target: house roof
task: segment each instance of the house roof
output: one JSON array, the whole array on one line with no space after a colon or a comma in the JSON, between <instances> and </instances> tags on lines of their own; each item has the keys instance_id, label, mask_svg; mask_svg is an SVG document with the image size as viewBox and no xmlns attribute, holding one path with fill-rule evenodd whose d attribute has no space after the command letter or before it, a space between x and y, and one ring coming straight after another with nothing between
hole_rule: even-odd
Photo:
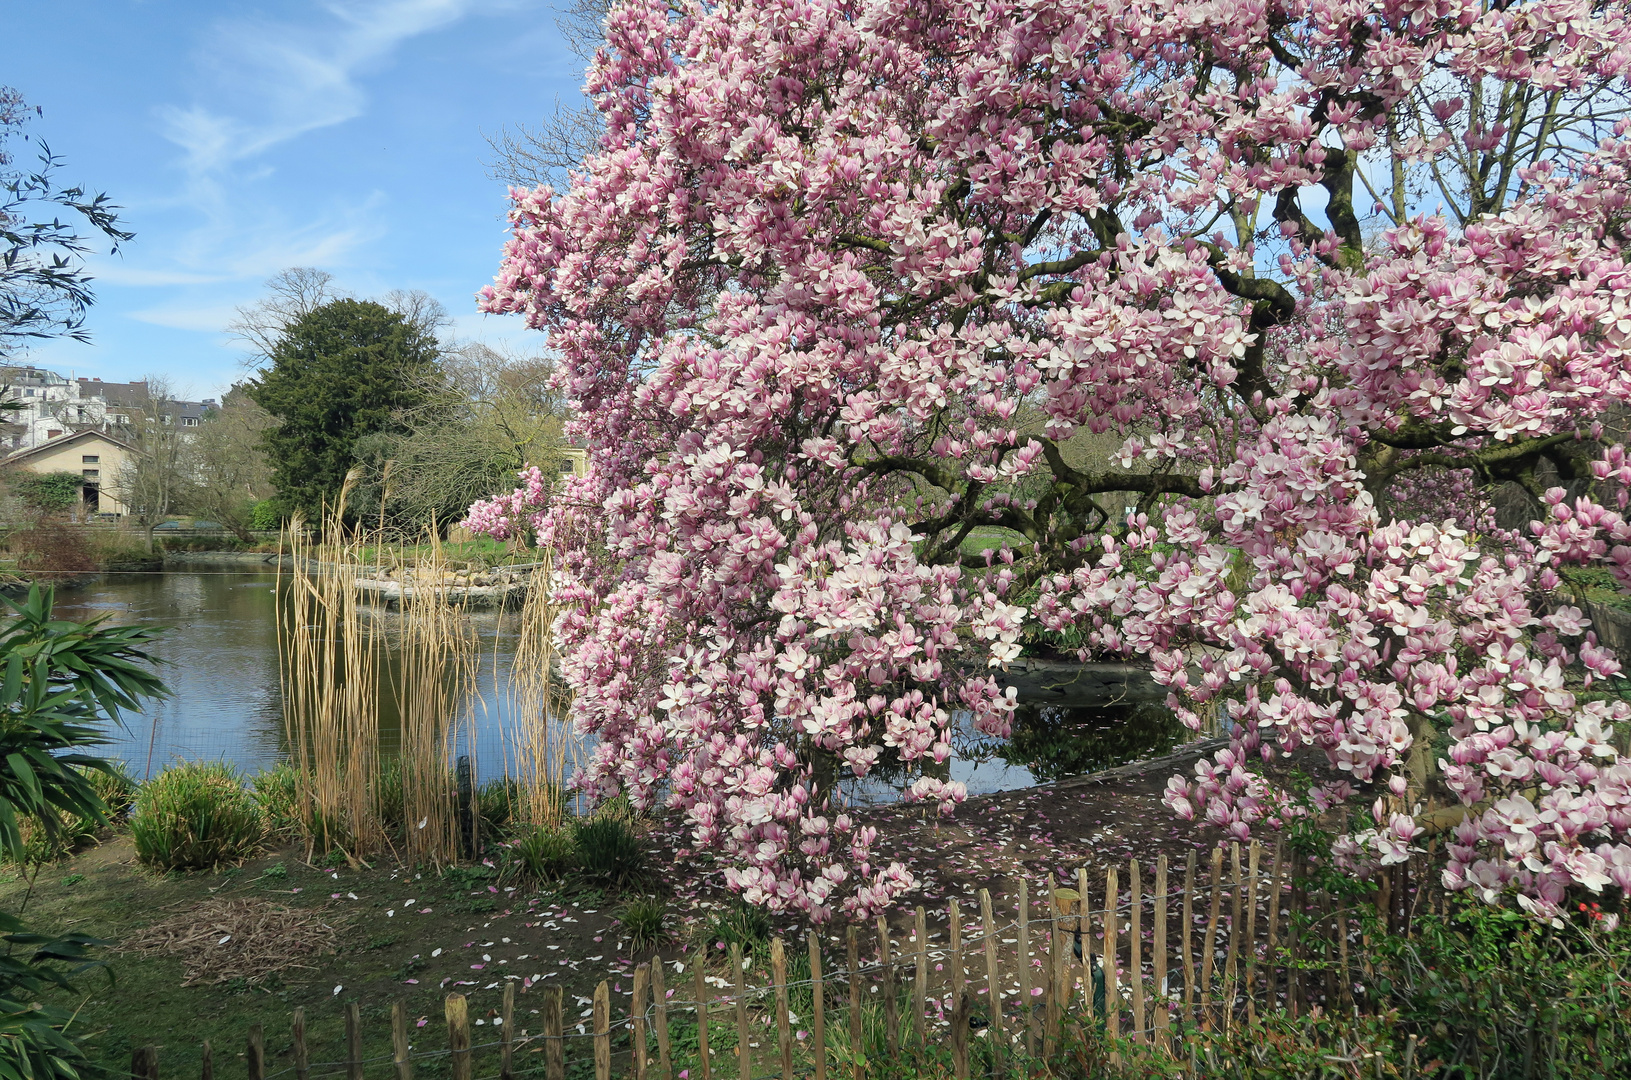
<instances>
[{"instance_id":1,"label":"house roof","mask_svg":"<svg viewBox=\"0 0 1631 1080\"><path fill-rule=\"evenodd\" d=\"M22 462L27 459L77 443L95 441L105 442L127 451L134 451L135 447L100 430L94 429L85 429L69 435L46 441L30 448L16 451L0 460L0 465L9 465Z\"/></svg>"}]
</instances>

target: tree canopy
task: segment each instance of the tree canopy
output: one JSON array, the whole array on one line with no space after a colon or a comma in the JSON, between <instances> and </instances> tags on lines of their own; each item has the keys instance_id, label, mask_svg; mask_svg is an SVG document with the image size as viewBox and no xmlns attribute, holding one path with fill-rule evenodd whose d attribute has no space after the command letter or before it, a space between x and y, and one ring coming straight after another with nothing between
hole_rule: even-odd
<instances>
[{"instance_id":1,"label":"tree canopy","mask_svg":"<svg viewBox=\"0 0 1631 1080\"><path fill-rule=\"evenodd\" d=\"M278 421L264 433L264 444L272 466L272 484L290 507L314 518L337 496L353 463L358 440L369 434L401 430L401 411L419 406L426 400L425 380L436 371L439 349L435 338L424 327L378 303L344 298L327 302L297 316L278 337L269 355L270 366L244 386L248 395Z\"/></svg>"},{"instance_id":2,"label":"tree canopy","mask_svg":"<svg viewBox=\"0 0 1631 1080\"><path fill-rule=\"evenodd\" d=\"M1008 732L1013 705L993 672L1029 646L1148 661L1186 724L1218 716L1232 743L1169 787L1169 806L1242 838L1318 812L1340 821L1333 857L1359 875L1402 860L1431 831L1447 830L1445 883L1555 919L1570 892L1631 886L1631 766L1612 741L1631 709L1600 690L1620 670L1570 590L1567 563L1596 564L1631 582L1631 525L1622 516L1631 465L1604 437L1631 399L1630 145L1625 140L1631 18L1621 0L1282 0L1024 0L981 4L628 0L611 8L587 84L605 121L601 144L562 193L545 186L514 199L514 237L484 305L548 332L593 468L532 523L561 548L564 661L578 723L598 739L587 780L643 804L665 797L748 899L821 917L882 907L915 885L906 867L871 863L871 836L811 781L817 756L832 755L862 776L887 748L909 763L944 760L957 712L994 735ZM1519 485L1543 519L1518 532L1489 527L1487 493L1498 482ZM1306 745L1324 753L1330 771L1314 786L1274 783L1258 765ZM1064 448L1081 431L1114 437L1106 459L1073 461ZM962 787L925 773L908 794L950 808Z\"/></svg>"},{"instance_id":3,"label":"tree canopy","mask_svg":"<svg viewBox=\"0 0 1631 1080\"><path fill-rule=\"evenodd\" d=\"M117 210L105 194L89 194L83 187L62 185L59 175L63 162L41 143L36 165L26 169L17 163L13 140L25 140L24 128L30 111L18 91L0 85L0 357L15 355L35 340L60 336L86 341L84 321L94 295L80 258L98 244L106 242L113 253L134 235L120 227Z\"/></svg>"}]
</instances>

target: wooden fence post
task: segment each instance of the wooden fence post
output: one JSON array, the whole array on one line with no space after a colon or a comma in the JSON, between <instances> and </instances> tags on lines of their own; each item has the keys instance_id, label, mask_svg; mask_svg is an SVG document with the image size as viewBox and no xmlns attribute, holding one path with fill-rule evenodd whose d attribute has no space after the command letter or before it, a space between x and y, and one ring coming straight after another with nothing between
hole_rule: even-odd
<instances>
[{"instance_id":1,"label":"wooden fence post","mask_svg":"<svg viewBox=\"0 0 1631 1080\"><path fill-rule=\"evenodd\" d=\"M303 1007L296 1007L291 1018L292 1063L297 1080L309 1080L309 1056L308 1052L305 1011Z\"/></svg>"},{"instance_id":2,"label":"wooden fence post","mask_svg":"<svg viewBox=\"0 0 1631 1080\"><path fill-rule=\"evenodd\" d=\"M1018 885L1018 966L1020 1003L1021 1007L1020 1020L1024 1037L1024 1049L1027 1057L1035 1057L1035 1037L1032 1020L1034 1011L1031 991L1030 968L1029 900L1027 881L1021 875Z\"/></svg>"},{"instance_id":3,"label":"wooden fence post","mask_svg":"<svg viewBox=\"0 0 1631 1080\"><path fill-rule=\"evenodd\" d=\"M665 984L664 964L660 956L655 956L650 965L651 986L654 1005L654 1016L658 1049L659 1072L662 1080L672 1080L671 1035L669 1025Z\"/></svg>"},{"instance_id":4,"label":"wooden fence post","mask_svg":"<svg viewBox=\"0 0 1631 1080\"><path fill-rule=\"evenodd\" d=\"M1282 895L1282 875L1284 856L1284 841L1281 837L1276 844L1269 890L1267 915L1268 927L1264 958L1264 987L1267 1006L1271 1009L1275 1008L1278 985L1276 970L1278 959L1276 953L1279 917Z\"/></svg>"},{"instance_id":5,"label":"wooden fence post","mask_svg":"<svg viewBox=\"0 0 1631 1080\"><path fill-rule=\"evenodd\" d=\"M246 1063L248 1080L264 1080L264 1032L261 1023L252 1024L249 1030L246 1051Z\"/></svg>"},{"instance_id":6,"label":"wooden fence post","mask_svg":"<svg viewBox=\"0 0 1631 1080\"><path fill-rule=\"evenodd\" d=\"M1047 902L1049 917L1040 950L1043 956L1043 968L1041 986L1043 992L1042 1053L1044 1061L1050 1061L1054 1058L1060 1018L1060 1005L1058 992L1060 955L1058 935L1059 924L1059 900L1050 869Z\"/></svg>"},{"instance_id":7,"label":"wooden fence post","mask_svg":"<svg viewBox=\"0 0 1631 1080\"><path fill-rule=\"evenodd\" d=\"M918 906L915 910L916 960L912 993L913 1027L914 1038L920 1048L926 1046L925 1022L928 964L926 915L923 906Z\"/></svg>"},{"instance_id":8,"label":"wooden fence post","mask_svg":"<svg viewBox=\"0 0 1631 1080\"><path fill-rule=\"evenodd\" d=\"M1215 961L1215 951L1221 915L1221 897L1223 882L1223 852L1221 847L1214 847L1211 859L1211 888L1209 921L1203 936L1203 953L1201 959L1200 989L1201 998L1200 1011L1203 1026L1210 1030L1213 1012L1212 1005L1212 978Z\"/></svg>"},{"instance_id":9,"label":"wooden fence post","mask_svg":"<svg viewBox=\"0 0 1631 1080\"><path fill-rule=\"evenodd\" d=\"M412 1080L413 1072L405 1006L398 1000L392 1003L392 1029L393 1061L397 1080Z\"/></svg>"},{"instance_id":10,"label":"wooden fence post","mask_svg":"<svg viewBox=\"0 0 1631 1080\"><path fill-rule=\"evenodd\" d=\"M501 1067L500 1074L501 1080L513 1080L514 1075L513 1062L515 982L506 980L501 1005L501 1020L502 1024L501 1043Z\"/></svg>"},{"instance_id":11,"label":"wooden fence post","mask_svg":"<svg viewBox=\"0 0 1631 1080\"><path fill-rule=\"evenodd\" d=\"M847 955L850 1002L849 1019L853 1080L861 1080L864 1074L864 1039L862 1009L862 997L859 972L860 962L858 928L852 925L848 928L847 941Z\"/></svg>"},{"instance_id":12,"label":"wooden fence post","mask_svg":"<svg viewBox=\"0 0 1631 1080\"><path fill-rule=\"evenodd\" d=\"M739 942L731 945L731 958L734 978L733 985L738 1046L738 1068L740 1080L752 1080L752 1056L749 1044L749 1033L747 1007L747 990L742 951Z\"/></svg>"},{"instance_id":13,"label":"wooden fence post","mask_svg":"<svg viewBox=\"0 0 1631 1080\"><path fill-rule=\"evenodd\" d=\"M711 1064L709 1042L709 1020L708 1015L709 989L705 976L705 966L700 956L692 961L694 973L696 1010L699 1036L698 1048L700 1080L711 1080Z\"/></svg>"},{"instance_id":14,"label":"wooden fence post","mask_svg":"<svg viewBox=\"0 0 1631 1080\"><path fill-rule=\"evenodd\" d=\"M788 993L784 941L778 936L771 941L771 961L776 1003L778 1045L783 1080L793 1080L792 1041L789 1013L790 1009Z\"/></svg>"},{"instance_id":15,"label":"wooden fence post","mask_svg":"<svg viewBox=\"0 0 1631 1080\"><path fill-rule=\"evenodd\" d=\"M1184 879L1182 909L1182 932L1180 936L1180 961L1184 985L1182 1017L1188 1022L1195 1021L1195 987L1194 968L1191 957L1191 949L1193 938L1193 909L1194 883L1197 860L1195 850L1190 850L1187 856Z\"/></svg>"},{"instance_id":16,"label":"wooden fence post","mask_svg":"<svg viewBox=\"0 0 1631 1080\"><path fill-rule=\"evenodd\" d=\"M960 1021L954 1017L958 1010L957 1003L964 1000L965 981L960 904L955 899L949 903L950 924L949 928L951 957L951 981L954 1018L954 1046L960 1037L966 1049L967 1027L967 1013L964 1007ZM957 1075L957 1080L966 1080L966 1052Z\"/></svg>"},{"instance_id":17,"label":"wooden fence post","mask_svg":"<svg viewBox=\"0 0 1631 1080\"><path fill-rule=\"evenodd\" d=\"M957 1080L968 1080L969 1073L968 1062L968 1004L966 994L959 994L953 997L952 1020L952 1039L954 1063L954 1075Z\"/></svg>"},{"instance_id":18,"label":"wooden fence post","mask_svg":"<svg viewBox=\"0 0 1631 1080\"><path fill-rule=\"evenodd\" d=\"M994 1071L1000 1076L1005 1042L1000 976L997 955L997 931L992 900L989 890L981 889L979 893L982 924L984 931L984 947L988 1003L990 1018L987 1037L992 1050Z\"/></svg>"},{"instance_id":19,"label":"wooden fence post","mask_svg":"<svg viewBox=\"0 0 1631 1080\"><path fill-rule=\"evenodd\" d=\"M1118 918L1116 908L1119 891L1116 867L1107 869L1103 955L1105 994L1106 1032L1111 1039L1119 1036L1119 1018L1120 996L1117 969L1117 952Z\"/></svg>"},{"instance_id":20,"label":"wooden fence post","mask_svg":"<svg viewBox=\"0 0 1631 1080\"><path fill-rule=\"evenodd\" d=\"M1157 1046L1164 1051L1170 1051L1167 967L1168 910L1167 906L1168 872L1167 856L1163 854L1157 860L1155 873L1153 961L1153 985L1157 996L1153 1014L1152 1033Z\"/></svg>"},{"instance_id":21,"label":"wooden fence post","mask_svg":"<svg viewBox=\"0 0 1631 1080\"><path fill-rule=\"evenodd\" d=\"M1133 1037L1135 1042L1150 1042L1150 1036L1146 1026L1144 983L1142 975L1142 889L1141 872L1138 860L1130 860L1129 874L1130 918L1128 935L1129 941L1129 959L1128 976L1131 982L1134 1026Z\"/></svg>"},{"instance_id":22,"label":"wooden fence post","mask_svg":"<svg viewBox=\"0 0 1631 1080\"><path fill-rule=\"evenodd\" d=\"M635 1080L646 1080L647 1063L646 1013L646 1000L650 968L648 964L642 964L635 969L630 1007L631 1053Z\"/></svg>"},{"instance_id":23,"label":"wooden fence post","mask_svg":"<svg viewBox=\"0 0 1631 1080\"><path fill-rule=\"evenodd\" d=\"M1223 1009L1222 1024L1226 1031L1230 1028L1233 1018L1235 1001L1234 996L1241 927L1241 900L1242 884L1240 847L1237 840L1231 843L1230 854L1232 873L1231 906L1231 920L1229 926L1229 941L1224 968L1223 989Z\"/></svg>"},{"instance_id":24,"label":"wooden fence post","mask_svg":"<svg viewBox=\"0 0 1631 1080\"><path fill-rule=\"evenodd\" d=\"M546 1080L564 1080L565 1075L564 1056L564 990L560 985L545 987L542 1012L545 1041L544 1050Z\"/></svg>"},{"instance_id":25,"label":"wooden fence post","mask_svg":"<svg viewBox=\"0 0 1631 1080\"><path fill-rule=\"evenodd\" d=\"M883 1003L886 1043L887 1051L892 1058L899 1054L899 1029L898 1006L893 967L893 953L887 917L880 914L877 918L879 961L881 968L881 991Z\"/></svg>"},{"instance_id":26,"label":"wooden fence post","mask_svg":"<svg viewBox=\"0 0 1631 1080\"><path fill-rule=\"evenodd\" d=\"M592 1026L594 1046L594 1064L596 1080L610 1080L610 1016L608 983L603 979L596 988L592 1002ZM456 1080L470 1080L468 1076L454 1079Z\"/></svg>"},{"instance_id":27,"label":"wooden fence post","mask_svg":"<svg viewBox=\"0 0 1631 1080\"><path fill-rule=\"evenodd\" d=\"M1094 999L1094 952L1091 946L1091 908L1088 868L1084 865L1078 868L1077 877L1079 897L1075 936L1075 950L1081 962L1081 972L1083 999L1082 1014L1090 1019L1097 1014Z\"/></svg>"},{"instance_id":28,"label":"wooden fence post","mask_svg":"<svg viewBox=\"0 0 1631 1080\"><path fill-rule=\"evenodd\" d=\"M354 1001L347 1004L345 1014L346 1060L346 1072L347 1080L362 1080L363 1068L362 1036L359 1004Z\"/></svg>"},{"instance_id":29,"label":"wooden fence post","mask_svg":"<svg viewBox=\"0 0 1631 1080\"><path fill-rule=\"evenodd\" d=\"M461 994L453 993L446 996L444 1008L447 1022L451 1069L453 1080L471 1080L470 1037L467 999Z\"/></svg>"},{"instance_id":30,"label":"wooden fence post","mask_svg":"<svg viewBox=\"0 0 1631 1080\"><path fill-rule=\"evenodd\" d=\"M200 1080L214 1080L213 1057L213 1052L210 1040L206 1039L201 1042L200 1076ZM157 1080L156 1076L151 1080Z\"/></svg>"},{"instance_id":31,"label":"wooden fence post","mask_svg":"<svg viewBox=\"0 0 1631 1080\"><path fill-rule=\"evenodd\" d=\"M1257 914L1260 870L1261 843L1254 839L1250 845L1248 859L1247 920L1245 939L1246 949L1242 981L1245 992L1247 1019L1248 1025L1256 1026L1256 1008L1255 1004L1257 955Z\"/></svg>"},{"instance_id":32,"label":"wooden fence post","mask_svg":"<svg viewBox=\"0 0 1631 1080\"><path fill-rule=\"evenodd\" d=\"M132 1054L132 1061L131 1072L134 1080L158 1080L158 1064L157 1047L152 1045L145 1045L135 1049Z\"/></svg>"},{"instance_id":33,"label":"wooden fence post","mask_svg":"<svg viewBox=\"0 0 1631 1080\"><path fill-rule=\"evenodd\" d=\"M814 1063L814 1080L826 1080L825 1015L825 994L819 936L813 930L807 934L812 986L812 1032Z\"/></svg>"}]
</instances>

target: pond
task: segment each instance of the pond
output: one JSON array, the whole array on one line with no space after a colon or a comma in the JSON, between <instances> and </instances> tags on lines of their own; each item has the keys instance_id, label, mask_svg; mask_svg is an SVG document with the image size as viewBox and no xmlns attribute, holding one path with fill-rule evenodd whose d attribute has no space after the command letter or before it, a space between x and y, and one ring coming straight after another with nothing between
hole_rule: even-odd
<instances>
[{"instance_id":1,"label":"pond","mask_svg":"<svg viewBox=\"0 0 1631 1080\"><path fill-rule=\"evenodd\" d=\"M106 614L120 624L143 622L167 627L154 650L173 695L126 719L104 752L122 761L137 778L146 778L174 761L224 760L249 773L273 765L285 752L276 632L277 576L271 569L227 563L143 574L109 574L88 585L60 591L57 604L58 617L80 619ZM1022 704L1009 742L985 737L964 723L953 740L954 755L940 775L965 783L971 795L1022 788L1162 753L1181 742L1186 733L1166 709L1145 705L1076 709ZM480 611L471 615L482 641L475 693L457 752L471 754L479 773L497 774L510 751L513 727L506 688L514 649L515 615ZM865 780L843 784L851 799L859 803L887 802L897 798L902 771L882 764ZM399 727L392 691L387 685L380 697L381 736L388 740ZM393 660L388 655L380 670L389 672ZM379 610L374 618L397 617Z\"/></svg>"}]
</instances>

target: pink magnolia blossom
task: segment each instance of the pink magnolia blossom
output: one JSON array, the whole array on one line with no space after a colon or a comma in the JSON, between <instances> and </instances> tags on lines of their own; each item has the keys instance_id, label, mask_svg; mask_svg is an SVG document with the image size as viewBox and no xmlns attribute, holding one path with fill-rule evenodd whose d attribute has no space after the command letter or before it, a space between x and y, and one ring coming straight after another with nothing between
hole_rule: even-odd
<instances>
[{"instance_id":1,"label":"pink magnolia blossom","mask_svg":"<svg viewBox=\"0 0 1631 1080\"><path fill-rule=\"evenodd\" d=\"M1625 3L1378 0L1080 0L686 3L628 0L613 7L587 81L605 130L566 190L513 191L512 238L483 310L518 313L547 335L593 467L542 508L542 478L471 510L470 527L502 537L528 529L559 551L560 634L577 723L598 740L581 782L673 808L746 899L816 919L883 908L915 886L902 866L875 864L872 837L835 797L839 769L863 777L886 755L921 773L907 794L949 809L963 793L922 768L945 760L957 714L1001 737L1014 709L996 676L1033 639L1089 657L1147 659L1185 724L1222 723L1231 745L1167 787L1172 811L1243 839L1312 810L1347 821L1333 854L1360 874L1409 856L1429 829L1449 829L1444 882L1555 919L1569 890L1594 891L1631 873L1631 769L1609 737L1631 710L1591 695L1620 665L1561 587L1567 565L1604 567L1631 588L1630 462L1599 440L1607 413L1631 404L1631 275L1622 240L1631 186L1626 124L1548 137L1543 103L1513 121L1531 149L1508 170L1462 171L1462 201L1430 215L1409 185L1509 144L1490 103L1536 93L1581 112L1601 86L1623 93L1631 35ZM1487 492L1494 482L1533 483L1541 465L1564 479L1526 533L1496 529ZM1260 765L1308 746L1341 775L1311 794L1280 789ZM1463 806L1459 818L1423 812L1424 783ZM994 525L1009 541L971 555L968 540Z\"/></svg>"}]
</instances>

